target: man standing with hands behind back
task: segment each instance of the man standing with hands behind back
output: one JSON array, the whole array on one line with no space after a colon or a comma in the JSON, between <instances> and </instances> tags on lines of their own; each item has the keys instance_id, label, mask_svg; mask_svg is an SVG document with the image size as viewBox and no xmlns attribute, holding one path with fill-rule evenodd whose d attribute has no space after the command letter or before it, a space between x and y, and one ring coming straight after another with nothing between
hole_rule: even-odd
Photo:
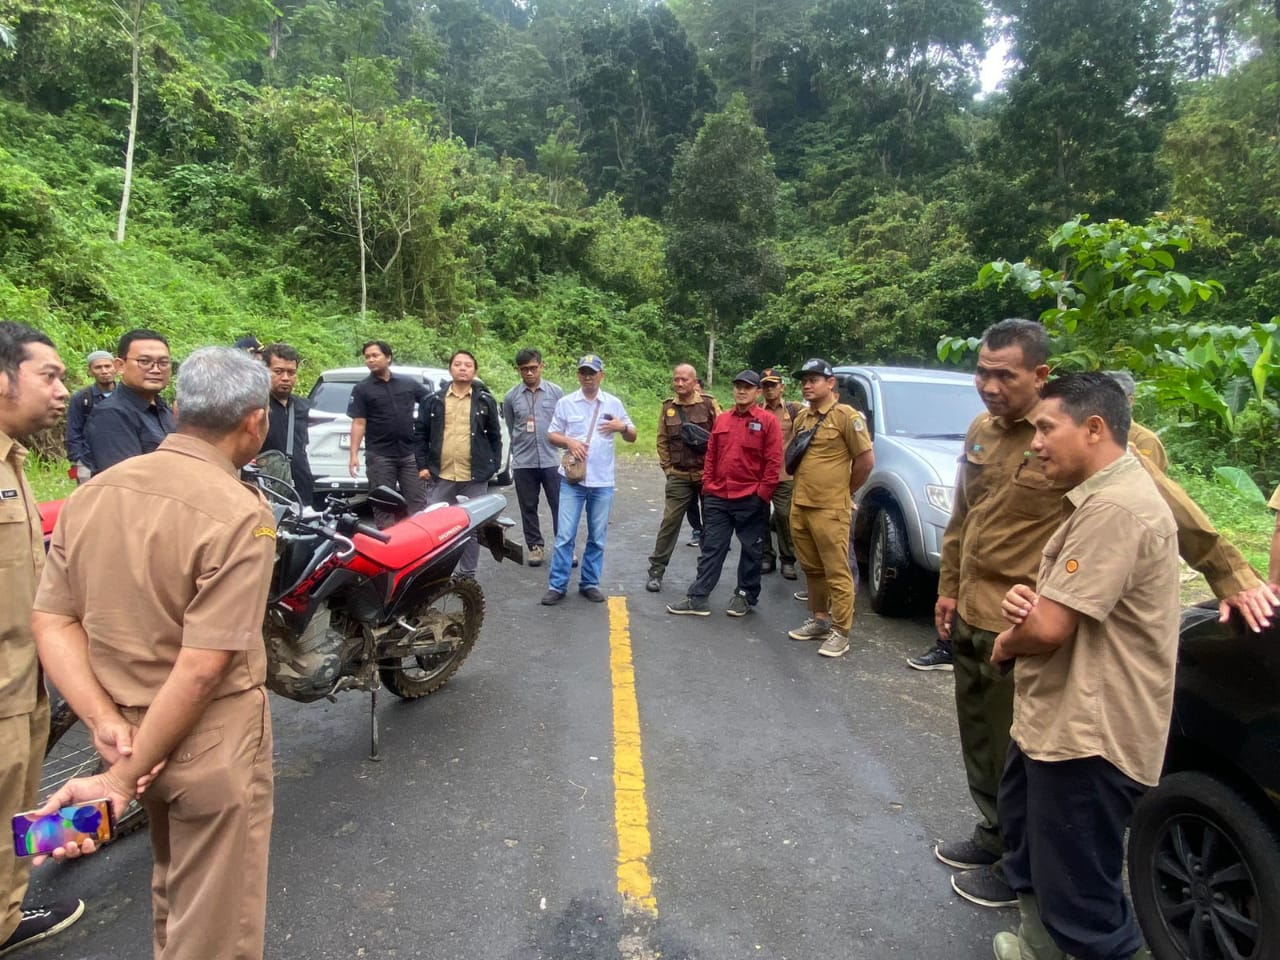
<instances>
[{"instance_id":1,"label":"man standing with hands behind back","mask_svg":"<svg viewBox=\"0 0 1280 960\"><path fill-rule=\"evenodd\" d=\"M108 797L119 812L137 792L136 784L164 765L141 799L148 814L153 854L153 943L155 960L259 960L263 953L268 853L273 809L271 716L264 686L267 669L261 622L276 551L273 515L259 490L238 480L238 472L258 451L268 430L269 374L259 359L232 348L212 347L195 351L184 364L177 385L178 429L159 449L94 478L66 502L55 529L32 623L43 666L85 725L109 767L103 774L70 780L45 803L45 813L67 803Z\"/></svg>"},{"instance_id":2,"label":"man standing with hands behind back","mask_svg":"<svg viewBox=\"0 0 1280 960\"><path fill-rule=\"evenodd\" d=\"M431 393L423 383L393 373L390 368L393 357L392 348L384 341L374 340L364 343L362 355L370 375L353 387L347 412L352 421L348 469L353 478L359 475L359 448L364 441L366 470L370 490L384 485L398 490L407 502L411 513L420 510L426 503L426 487L419 475L416 447L415 415ZM395 521L395 514L374 507L374 519L378 528L386 528Z\"/></svg>"},{"instance_id":3,"label":"man standing with hands behind back","mask_svg":"<svg viewBox=\"0 0 1280 960\"><path fill-rule=\"evenodd\" d=\"M64 368L50 338L38 330L8 321L0 321L0 812L5 818L36 807L49 726L49 705L40 673L31 626L32 605L45 558L38 507L23 471L27 451L18 441L55 424L65 408L68 392L62 382ZM11 839L0 844L0 954L50 937L74 923L83 914L84 904L76 898L62 898L48 906L24 908L30 862L15 856Z\"/></svg>"}]
</instances>

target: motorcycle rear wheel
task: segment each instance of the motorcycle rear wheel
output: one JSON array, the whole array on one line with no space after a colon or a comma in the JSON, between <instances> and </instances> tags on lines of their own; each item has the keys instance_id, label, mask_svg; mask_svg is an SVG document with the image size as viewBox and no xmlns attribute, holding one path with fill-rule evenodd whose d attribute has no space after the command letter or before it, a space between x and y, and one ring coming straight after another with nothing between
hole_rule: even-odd
<instances>
[{"instance_id":1,"label":"motorcycle rear wheel","mask_svg":"<svg viewBox=\"0 0 1280 960\"><path fill-rule=\"evenodd\" d=\"M50 698L50 727L38 797L42 802L70 779L94 775L103 769L104 763L93 747L89 731L62 697L52 692ZM113 840L137 830L147 823L146 811L138 801L133 799L123 815L115 821Z\"/></svg>"},{"instance_id":2,"label":"motorcycle rear wheel","mask_svg":"<svg viewBox=\"0 0 1280 960\"><path fill-rule=\"evenodd\" d=\"M380 662L379 676L384 686L395 696L408 700L424 697L440 689L456 672L471 650L478 636L485 612L484 596L480 587L473 579L452 580L435 588L406 620L415 627L419 620L428 616L444 616L449 622L445 629L446 634L458 641L450 652Z\"/></svg>"}]
</instances>

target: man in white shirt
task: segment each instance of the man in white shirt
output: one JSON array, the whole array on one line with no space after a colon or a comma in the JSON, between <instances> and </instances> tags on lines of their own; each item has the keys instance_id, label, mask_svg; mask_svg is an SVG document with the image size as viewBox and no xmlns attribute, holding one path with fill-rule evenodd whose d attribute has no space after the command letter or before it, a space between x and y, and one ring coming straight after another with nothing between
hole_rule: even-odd
<instances>
[{"instance_id":1,"label":"man in white shirt","mask_svg":"<svg viewBox=\"0 0 1280 960\"><path fill-rule=\"evenodd\" d=\"M599 586L615 479L615 436L620 434L625 442L634 443L637 438L636 429L619 398L599 389L604 377L602 360L592 353L579 359L577 373L580 389L558 400L547 437L553 446L564 449L576 459L585 463L585 477L578 483L568 482L562 465L557 530L547 590L540 603L553 606L565 598L572 566L578 525L585 509L587 516L587 543L583 554L579 578L579 593L592 602L603 602L606 598Z\"/></svg>"}]
</instances>

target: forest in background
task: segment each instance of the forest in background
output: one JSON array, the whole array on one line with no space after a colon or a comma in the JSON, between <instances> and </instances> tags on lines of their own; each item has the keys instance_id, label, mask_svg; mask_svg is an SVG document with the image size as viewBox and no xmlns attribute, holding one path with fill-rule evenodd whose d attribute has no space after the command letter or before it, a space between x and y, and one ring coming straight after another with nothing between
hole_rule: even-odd
<instances>
[{"instance_id":1,"label":"forest in background","mask_svg":"<svg viewBox=\"0 0 1280 960\"><path fill-rule=\"evenodd\" d=\"M457 346L472 348L495 389L514 383L513 350L535 344L563 383L584 350L605 356L611 384L643 414L666 390L671 362L689 358L719 375L823 354L834 361L937 365L940 339L961 344L997 318L1056 309L1062 366L1128 366L1147 382L1139 413L1160 430L1176 463L1204 476L1234 465L1267 490L1280 478L1274 443L1280 412L1272 351L1280 305L1280 128L1280 8L1252 0L668 0L295 0L0 0L0 315L48 329L71 364L137 325L169 334L176 354L248 333L297 344L310 371L355 363L360 341L384 336L405 362L439 363ZM979 66L993 43L1007 48L1007 69L997 90L979 91ZM1007 270L977 283L985 264L1005 258ZM1076 240L1093 230L1093 261Z\"/></svg>"}]
</instances>

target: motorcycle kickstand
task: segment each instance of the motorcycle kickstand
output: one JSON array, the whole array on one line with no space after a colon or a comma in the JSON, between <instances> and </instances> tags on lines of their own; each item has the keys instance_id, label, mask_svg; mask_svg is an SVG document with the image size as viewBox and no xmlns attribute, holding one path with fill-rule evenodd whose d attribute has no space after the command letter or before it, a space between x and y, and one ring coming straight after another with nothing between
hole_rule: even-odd
<instances>
[{"instance_id":1,"label":"motorcycle kickstand","mask_svg":"<svg viewBox=\"0 0 1280 960\"><path fill-rule=\"evenodd\" d=\"M380 739L379 726L377 712L377 699L378 687L374 686L370 691L370 718L371 752L368 760L380 762L381 758L379 753Z\"/></svg>"}]
</instances>

